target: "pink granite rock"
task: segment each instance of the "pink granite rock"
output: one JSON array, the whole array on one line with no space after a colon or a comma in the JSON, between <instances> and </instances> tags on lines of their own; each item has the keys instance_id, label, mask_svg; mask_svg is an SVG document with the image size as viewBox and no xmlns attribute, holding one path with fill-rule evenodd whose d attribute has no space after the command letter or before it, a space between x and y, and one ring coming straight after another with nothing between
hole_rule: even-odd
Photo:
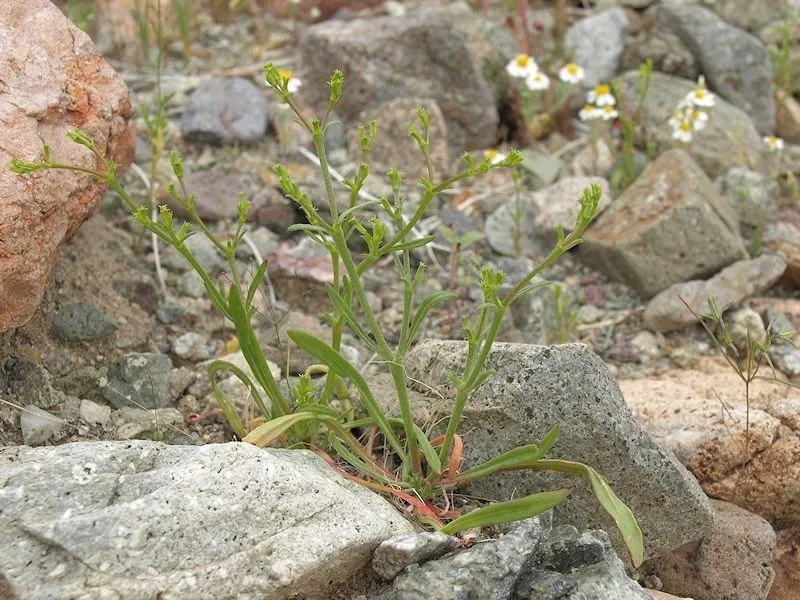
<instances>
[{"instance_id":1,"label":"pink granite rock","mask_svg":"<svg viewBox=\"0 0 800 600\"><path fill-rule=\"evenodd\" d=\"M94 167L95 159L86 149L68 140L66 132L79 127L92 136L101 152L114 159L129 156L132 139L126 124L132 112L125 84L99 54L89 37L73 26L49 0L17 0L6 5L0 13L0 176L0 332L20 326L31 317L40 300L55 257L62 243L70 238L99 205L105 187L88 177L64 171L44 171L21 177L8 170L11 157L34 162L42 157L42 142L49 144L56 159L63 163Z\"/></svg>"}]
</instances>

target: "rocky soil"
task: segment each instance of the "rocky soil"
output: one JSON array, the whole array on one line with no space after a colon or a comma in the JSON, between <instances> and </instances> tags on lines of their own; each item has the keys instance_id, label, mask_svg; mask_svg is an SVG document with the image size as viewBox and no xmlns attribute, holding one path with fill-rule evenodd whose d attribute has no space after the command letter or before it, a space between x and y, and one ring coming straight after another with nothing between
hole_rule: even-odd
<instances>
[{"instance_id":1,"label":"rocky soil","mask_svg":"<svg viewBox=\"0 0 800 600\"><path fill-rule=\"evenodd\" d=\"M772 87L774 61L785 25L794 72L800 63L800 7L795 0L608 1L567 2L563 32L550 2L531 1L527 13L536 58L555 75L559 37L587 73L544 136L524 123L517 84L505 70L525 40L501 2L274 2L230 11L221 3L196 3L194 38L185 57L174 14L163 16L169 40L160 86L170 95L165 148L181 151L200 215L220 234L231 231L239 193L252 202L248 245L242 246L237 265L249 273L266 257L270 281L259 294L256 331L275 374L287 385L315 361L287 339L286 330L299 327L325 338L331 261L301 235L286 232L302 215L280 192L272 166L282 161L316 202L323 194L307 140L263 83L263 62L271 61L303 81L296 97L309 114L324 105L331 70L345 71L345 92L327 148L333 168L347 178L358 169L357 123L377 117L380 135L366 189L377 197L391 191L381 173L396 165L408 175L403 191L412 207L422 196L413 179L425 174L405 127L420 104L431 114L433 169L440 178L455 173L461 152L522 147L521 183L499 169L444 196L423 224L437 240L429 254L426 292L456 288L459 298L434 310L409 359L409 384L419 422L432 422L453 403L447 374L464 351L461 316L478 306L477 266L494 263L515 283L550 249L556 225L574 223L579 193L592 182L603 188L602 212L581 246L543 274L555 284L515 305L489 361L496 374L476 395L464 422L468 464L541 437L557 421L563 430L554 456L588 462L604 474L642 524L648 559L639 571L629 569L614 527L581 484L533 475L497 476L453 499L458 508L563 485L574 486L571 503L454 553L454 539L426 539L387 502L338 475L309 453L257 449L236 442L207 381L208 364L219 356L245 367L232 327L211 306L202 282L174 250L154 245L113 194L87 178L61 171L21 178L8 170L10 158L39 159L43 140L63 163L87 164L88 152L65 139L65 131L78 126L91 132L102 155L127 167L120 177L136 202L145 202L147 181L155 176L156 200L180 209L166 192L172 173L165 153L154 172L144 110L155 105L157 71L145 61L129 0L101 2L87 26L91 41L46 0L26 0L0 15L0 358L0 598L124 597L207 598L445 598L459 590L475 598L583 599L692 597L696 600L796 600L800 595L800 392L800 351L784 341L772 346L750 394L683 303L700 313L715 296L736 344L800 326L800 199L790 185L800 173L800 104ZM620 109L639 103L638 67L651 58L655 69L643 104L646 122L635 130L637 180L621 191L614 179L622 125L611 120L605 141L576 116L585 90L613 79ZM717 99L707 125L688 146L675 147L667 121L701 74ZM367 275L368 295L388 336L401 325L403 299L391 263ZM345 335L343 350L377 389L386 389L386 371L357 339ZM221 284L229 280L225 261L199 235L188 243ZM254 410L247 390L233 376L220 385L245 410ZM765 154L762 135L783 137L781 152ZM463 250L452 243L453 235L478 239Z\"/></svg>"}]
</instances>

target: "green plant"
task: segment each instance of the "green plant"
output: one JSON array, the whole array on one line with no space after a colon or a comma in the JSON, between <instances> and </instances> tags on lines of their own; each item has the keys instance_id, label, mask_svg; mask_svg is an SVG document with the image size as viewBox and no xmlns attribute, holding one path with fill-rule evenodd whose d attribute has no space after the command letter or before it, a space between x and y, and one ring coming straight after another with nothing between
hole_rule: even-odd
<instances>
[{"instance_id":1,"label":"green plant","mask_svg":"<svg viewBox=\"0 0 800 600\"><path fill-rule=\"evenodd\" d=\"M570 342L575 334L577 322L577 314L572 309L572 300L571 296L566 288L560 284L557 284L552 287L556 312L556 316L552 338L553 342L557 344L565 344Z\"/></svg>"},{"instance_id":2,"label":"green plant","mask_svg":"<svg viewBox=\"0 0 800 600\"><path fill-rule=\"evenodd\" d=\"M638 102L634 111L630 113L624 110L620 110L620 120L622 136L622 141L617 162L617 166L611 177L610 183L614 190L620 191L630 186L638 176L635 159L635 135L637 128L642 127L646 119L646 100L652 75L653 67L652 59L649 59L640 65L638 83ZM615 88L618 99L622 97L618 83Z\"/></svg>"},{"instance_id":3,"label":"green plant","mask_svg":"<svg viewBox=\"0 0 800 600\"><path fill-rule=\"evenodd\" d=\"M172 0L172 5L176 18L178 29L181 37L183 58L185 64L189 63L191 56L191 48L194 35L194 6L192 0Z\"/></svg>"},{"instance_id":4,"label":"green plant","mask_svg":"<svg viewBox=\"0 0 800 600\"><path fill-rule=\"evenodd\" d=\"M577 244L596 215L601 194L600 186L592 185L580 196L580 209L574 229L568 235L559 227L554 249L507 293L500 292L504 279L502 271L484 266L480 280L483 301L474 313L464 317L467 346L466 360L459 372L450 375L455 389L454 405L443 435L431 438L413 421L404 360L431 308L454 297L451 292L436 292L418 300L417 295L425 278L425 264L413 265L412 251L432 242L433 236L413 238L413 231L438 195L460 181L482 176L494 168L511 168L521 163L521 153L512 150L503 160L477 162L466 152L462 171L436 184L429 154L429 121L424 109L417 110L419 125L409 124L409 134L419 146L428 174L417 181L423 190L421 202L407 215L401 188L402 176L396 169L388 172L392 192L389 197L360 202L360 192L369 173L368 154L378 132L374 122L360 128L361 156L357 173L345 183L350 193L346 210L339 210L325 150L325 136L332 110L342 95L343 77L337 70L330 79L330 97L323 117L307 118L294 101L287 79L271 63L265 66L265 79L281 100L292 108L301 127L311 136L318 157L329 215L322 215L282 164L274 168L284 193L300 207L308 222L291 226L330 252L334 282L327 287L333 309L325 315L332 328L330 344L301 330L290 330L288 336L323 365L326 376L318 387L305 378L285 396L270 371L250 321L255 312L252 301L267 271L263 262L248 282L239 271L234 256L245 234L249 203L240 199L235 232L225 241L219 239L207 228L195 209L196 198L186 188L181 157L174 151L169 157L177 183L169 186L169 194L182 206L190 221L179 226L165 205L155 220L147 207L134 202L116 177L116 164L106 159L84 132L72 131L69 138L93 152L98 168L92 169L59 164L45 145L42 160L31 162L14 159L10 168L23 175L46 169L71 169L107 183L133 213L137 222L176 248L202 278L212 303L234 325L242 351L255 381L233 364L217 359L209 369L213 390L234 432L244 440L261 447L278 442L286 447L313 447L341 473L369 488L392 496L412 506L417 519L448 533L482 525L513 521L536 515L567 498L569 489L545 492L481 508L459 518L447 509L444 494L494 473L511 470L555 470L585 477L603 508L615 519L636 566L643 560L643 543L640 529L631 511L614 493L606 480L591 467L575 462L544 458L558 439L557 423L539 443L515 448L473 468L462 469L462 439L458 432L464 410L473 392L493 375L484 366L506 313L515 300L544 286L533 279ZM361 281L366 271L384 258L391 258L399 274L403 295L402 325L396 342L389 342L372 309ZM399 417L395 417L379 403L362 374L339 352L346 327L387 366L393 380ZM229 263L229 286L218 286L186 246L187 237L198 233L206 236ZM262 416L246 425L215 382L220 371L230 372L247 386ZM358 418L334 400L347 380L356 393L364 414ZM357 435L368 430L377 433L383 457L375 456L372 443L363 444ZM358 237L367 251L356 255L349 243Z\"/></svg>"},{"instance_id":5,"label":"green plant","mask_svg":"<svg viewBox=\"0 0 800 600\"><path fill-rule=\"evenodd\" d=\"M65 10L67 18L80 29L85 32L88 32L91 24L94 19L95 15L93 3L89 0L68 0L66 4Z\"/></svg>"},{"instance_id":6,"label":"green plant","mask_svg":"<svg viewBox=\"0 0 800 600\"><path fill-rule=\"evenodd\" d=\"M800 25L800 10L796 13L791 14L782 22L779 28L779 41L776 47L770 49L770 54L773 71L773 82L779 104L783 103L785 99L794 95L800 93L800 75L797 64L792 55L793 45L793 30Z\"/></svg>"},{"instance_id":7,"label":"green plant","mask_svg":"<svg viewBox=\"0 0 800 600\"><path fill-rule=\"evenodd\" d=\"M683 298L679 299L707 333L715 348L725 360L743 384L746 410L745 455L749 457L750 407L750 393L753 382L760 379L781 383L785 383L773 376L766 378L759 375L764 360L772 367L768 354L769 350L776 341L783 341L795 345L793 339L795 335L794 331L773 332L771 322L767 327L762 340L753 339L748 329L745 342L738 347L723 316L727 306L720 309L714 297L709 297L707 301L708 313L702 315L697 313Z\"/></svg>"}]
</instances>

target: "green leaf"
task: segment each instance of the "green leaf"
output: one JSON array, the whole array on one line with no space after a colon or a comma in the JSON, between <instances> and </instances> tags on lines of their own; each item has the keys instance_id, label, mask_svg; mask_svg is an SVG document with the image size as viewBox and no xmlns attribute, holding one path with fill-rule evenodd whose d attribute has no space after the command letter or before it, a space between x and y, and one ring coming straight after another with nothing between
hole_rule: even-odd
<instances>
[{"instance_id":1,"label":"green leaf","mask_svg":"<svg viewBox=\"0 0 800 600\"><path fill-rule=\"evenodd\" d=\"M254 274L251 282L248 289L247 302L249 305L252 301L259 286L263 280L265 276L267 267L267 262L263 260Z\"/></svg>"},{"instance_id":2,"label":"green leaf","mask_svg":"<svg viewBox=\"0 0 800 600\"><path fill-rule=\"evenodd\" d=\"M320 417L310 412L299 412L293 414L285 415L268 421L259 426L242 439L243 441L254 445L263 448L282 435L288 430L301 422L315 420L320 420Z\"/></svg>"},{"instance_id":3,"label":"green leaf","mask_svg":"<svg viewBox=\"0 0 800 600\"><path fill-rule=\"evenodd\" d=\"M230 316L236 328L240 347L245 358L256 380L260 383L272 402L273 410L277 407L281 415L287 415L290 411L276 382L270 370L262 349L255 335L248 312L244 305L241 293L236 285L230 285L229 300Z\"/></svg>"},{"instance_id":4,"label":"green leaf","mask_svg":"<svg viewBox=\"0 0 800 600\"><path fill-rule=\"evenodd\" d=\"M366 382L357 369L351 364L338 352L323 341L306 332L298 330L289 330L287 334L298 346L319 360L340 376L350 379L359 391L362 404L370 415L375 421L384 436L402 460L406 461L406 454L401 444L395 434L383 411L375 399Z\"/></svg>"},{"instance_id":5,"label":"green leaf","mask_svg":"<svg viewBox=\"0 0 800 600\"><path fill-rule=\"evenodd\" d=\"M543 492L513 500L496 503L475 510L450 522L441 529L442 532L451 535L463 530L491 525L514 522L538 515L548 510L563 501L570 493L570 489L561 489L554 491Z\"/></svg>"},{"instance_id":6,"label":"green leaf","mask_svg":"<svg viewBox=\"0 0 800 600\"><path fill-rule=\"evenodd\" d=\"M409 328L409 332L407 342L409 345L413 342L418 330L427 314L436 304L457 298L457 294L442 291L433 293L422 300L414 316L413 320Z\"/></svg>"},{"instance_id":7,"label":"green leaf","mask_svg":"<svg viewBox=\"0 0 800 600\"><path fill-rule=\"evenodd\" d=\"M468 483L482 478L494 473L509 470L523 469L542 458L548 453L557 440L560 429L558 423L548 432L539 445L533 444L522 446L497 456L482 464L460 473L458 479L459 483Z\"/></svg>"},{"instance_id":8,"label":"green leaf","mask_svg":"<svg viewBox=\"0 0 800 600\"><path fill-rule=\"evenodd\" d=\"M436 236L426 236L417 239L395 244L390 247L392 252L415 249L426 245L434 240Z\"/></svg>"},{"instance_id":9,"label":"green leaf","mask_svg":"<svg viewBox=\"0 0 800 600\"><path fill-rule=\"evenodd\" d=\"M605 478L592 468L584 464L570 461L550 459L538 461L527 468L538 470L556 471L577 474L585 477L590 483L594 494L602 506L615 522L627 546L633 566L636 567L640 566L644 559L644 545L641 530L630 508L617 497Z\"/></svg>"},{"instance_id":10,"label":"green leaf","mask_svg":"<svg viewBox=\"0 0 800 600\"><path fill-rule=\"evenodd\" d=\"M237 411L235 407L227 398L220 388L216 380L216 373L221 370L230 372L247 386L264 418L269 419L270 413L263 402L259 392L246 373L230 362L223 360L214 360L208 368L208 375L212 390L226 418L234 431L240 438L244 438L248 434L240 419Z\"/></svg>"}]
</instances>

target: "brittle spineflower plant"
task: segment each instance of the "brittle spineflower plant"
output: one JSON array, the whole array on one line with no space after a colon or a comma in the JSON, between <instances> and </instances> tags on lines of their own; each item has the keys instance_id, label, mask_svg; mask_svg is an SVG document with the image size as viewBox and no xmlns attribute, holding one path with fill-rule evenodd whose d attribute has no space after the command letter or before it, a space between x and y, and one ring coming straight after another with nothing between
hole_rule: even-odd
<instances>
[{"instance_id":1,"label":"brittle spineflower plant","mask_svg":"<svg viewBox=\"0 0 800 600\"><path fill-rule=\"evenodd\" d=\"M157 220L130 198L116 177L116 165L105 158L85 133L71 132L72 139L92 152L96 159L96 170L58 164L46 146L41 161L13 160L11 169L23 175L46 169L73 169L107 183L133 212L137 221L176 248L201 276L213 305L235 326L239 343L255 381L233 364L217 359L208 370L213 389L233 431L248 444L312 448L343 475L409 506L420 521L449 535L471 528L523 519L540 513L567 499L570 489L557 489L486 506L463 515L453 512L445 497L455 489L495 473L511 470L557 471L586 477L598 501L617 523L635 566L643 560L642 534L630 509L616 496L606 480L590 466L566 460L544 458L557 441L559 429L556 423L542 440L509 451L468 469L462 463L461 419L471 395L494 374L484 366L510 305L518 299L543 287L536 277L577 244L596 215L601 194L600 186L592 185L579 198L580 208L575 227L568 235L559 226L553 250L507 293L501 293L504 275L499 269L483 267L480 280L483 303L463 320L467 349L465 363L451 376L455 389L453 408L440 435L430 437L413 420L404 360L431 308L454 297L451 292L435 292L421 299L417 296L426 277L426 264L415 261L411 252L432 242L433 236L415 237L414 230L438 195L459 182L483 176L492 169L516 167L523 158L517 150L487 156L479 162L465 152L461 171L444 180L434 180L430 151L428 114L421 108L407 132L416 141L428 175L418 180L422 199L413 209L404 203L402 174L395 169L388 172L391 193L387 197L362 201L361 191L369 172L368 155L378 133L375 121L360 128L360 163L354 176L346 181L348 208L339 208L325 150L325 137L332 111L342 95L344 77L338 70L331 78L328 104L322 117L306 117L295 102L290 87L291 78L269 63L264 70L266 84L291 108L316 149L328 213L323 214L282 164L274 168L285 195L299 206L307 221L291 227L329 251L334 281L326 287L333 309L324 316L331 326L330 342L300 330L290 330L287 335L321 364L325 377L317 387L306 377L285 395L271 374L250 320L256 311L252 301L266 273L266 262L247 280L235 262L236 249L245 233L249 204L241 199L235 232L224 242L214 237L195 210L196 198L186 190L181 157L173 152L170 158L177 184L168 189L188 213L190 222L177 225L169 208L163 207ZM403 314L399 334L389 337L380 325L361 283L365 272L388 257L397 269L403 295ZM386 365L394 383L396 412L386 410L360 372L340 353L344 330L349 330ZM197 233L207 236L229 263L230 285L220 288L185 245L186 238ZM262 416L246 424L216 383L216 374L229 371L247 385ZM333 397L348 393L361 405L360 415L340 408ZM359 253L351 249L356 240L365 251Z\"/></svg>"}]
</instances>

